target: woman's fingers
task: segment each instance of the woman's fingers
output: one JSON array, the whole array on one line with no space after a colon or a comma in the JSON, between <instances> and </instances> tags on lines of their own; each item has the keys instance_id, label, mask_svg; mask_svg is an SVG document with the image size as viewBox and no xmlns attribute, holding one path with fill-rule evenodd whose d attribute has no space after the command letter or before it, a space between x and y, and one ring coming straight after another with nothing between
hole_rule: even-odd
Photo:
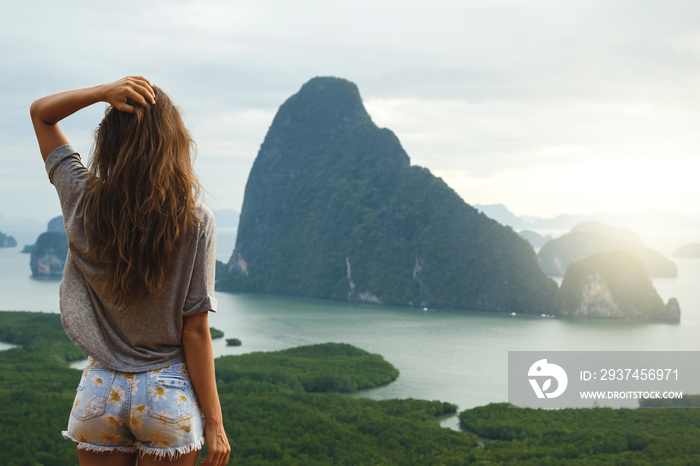
<instances>
[{"instance_id":1,"label":"woman's fingers","mask_svg":"<svg viewBox=\"0 0 700 466\"><path fill-rule=\"evenodd\" d=\"M154 104L155 102L155 93L150 82L146 79L142 77L138 77L132 89L136 90L140 97L143 97L143 104L149 103Z\"/></svg>"},{"instance_id":2,"label":"woman's fingers","mask_svg":"<svg viewBox=\"0 0 700 466\"><path fill-rule=\"evenodd\" d=\"M140 105L144 107L155 103L155 93L149 80L141 76L128 76L107 86L106 96L106 100L118 110L131 113L135 112L135 107L127 103L128 97Z\"/></svg>"},{"instance_id":3,"label":"woman's fingers","mask_svg":"<svg viewBox=\"0 0 700 466\"><path fill-rule=\"evenodd\" d=\"M225 466L228 462L228 456L223 454L212 454L210 451L206 459L206 460L201 463L200 466Z\"/></svg>"},{"instance_id":4,"label":"woman's fingers","mask_svg":"<svg viewBox=\"0 0 700 466\"><path fill-rule=\"evenodd\" d=\"M229 460L230 454L230 447L228 443L224 444L222 444L213 446L209 444L209 447L206 459L202 462L200 466L223 466L227 464Z\"/></svg>"},{"instance_id":5,"label":"woman's fingers","mask_svg":"<svg viewBox=\"0 0 700 466\"><path fill-rule=\"evenodd\" d=\"M155 103L155 94L149 82L144 78L138 77L140 78L131 78L126 84L125 89L124 87L125 96L130 98L144 106Z\"/></svg>"},{"instance_id":6,"label":"woman's fingers","mask_svg":"<svg viewBox=\"0 0 700 466\"><path fill-rule=\"evenodd\" d=\"M112 106L116 108L117 110L128 113L133 113L137 110L134 106L130 105L125 101L123 102L118 102L112 103Z\"/></svg>"},{"instance_id":7,"label":"woman's fingers","mask_svg":"<svg viewBox=\"0 0 700 466\"><path fill-rule=\"evenodd\" d=\"M127 91L127 97L129 97L136 102L143 106L146 106L150 103L154 103L153 98L148 89L142 86L136 86ZM148 97L148 102L146 97Z\"/></svg>"},{"instance_id":8,"label":"woman's fingers","mask_svg":"<svg viewBox=\"0 0 700 466\"><path fill-rule=\"evenodd\" d=\"M201 463L201 466L222 466L227 464L230 456L231 448L225 431L223 425L212 422L205 425L205 439L207 444L208 450L207 456L205 461Z\"/></svg>"},{"instance_id":9,"label":"woman's fingers","mask_svg":"<svg viewBox=\"0 0 700 466\"><path fill-rule=\"evenodd\" d=\"M132 78L145 82L145 84L147 84L149 88L152 88L152 85L150 81L146 78L142 76L134 76L136 77L132 77Z\"/></svg>"},{"instance_id":10,"label":"woman's fingers","mask_svg":"<svg viewBox=\"0 0 700 466\"><path fill-rule=\"evenodd\" d=\"M222 450L224 451L214 451L210 449L208 452L206 460L201 463L201 466L222 466L227 464L229 459L230 451Z\"/></svg>"}]
</instances>

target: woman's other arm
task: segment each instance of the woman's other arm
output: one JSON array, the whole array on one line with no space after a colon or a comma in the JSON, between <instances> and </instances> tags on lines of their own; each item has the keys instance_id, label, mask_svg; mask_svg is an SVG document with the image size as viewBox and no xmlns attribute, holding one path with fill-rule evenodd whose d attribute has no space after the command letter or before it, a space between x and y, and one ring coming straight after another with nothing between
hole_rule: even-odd
<instances>
[{"instance_id":1,"label":"woman's other arm","mask_svg":"<svg viewBox=\"0 0 700 466\"><path fill-rule=\"evenodd\" d=\"M119 110L132 113L136 109L131 105L127 104L127 98L131 98L140 105L146 106L149 102L154 103L155 96L151 84L145 77L126 77L113 83L100 85L92 87L65 91L40 98L33 102L30 108L30 114L43 159L45 160L54 149L62 145L68 144L68 141L58 125L58 122L81 109L101 101L107 102Z\"/></svg>"},{"instance_id":2,"label":"woman's other arm","mask_svg":"<svg viewBox=\"0 0 700 466\"><path fill-rule=\"evenodd\" d=\"M216 385L214 359L207 312L201 312L185 318L183 332L183 345L188 371L205 418L205 437L208 448L208 454L206 460L200 466L222 466L227 464L231 449L224 429L221 409Z\"/></svg>"}]
</instances>

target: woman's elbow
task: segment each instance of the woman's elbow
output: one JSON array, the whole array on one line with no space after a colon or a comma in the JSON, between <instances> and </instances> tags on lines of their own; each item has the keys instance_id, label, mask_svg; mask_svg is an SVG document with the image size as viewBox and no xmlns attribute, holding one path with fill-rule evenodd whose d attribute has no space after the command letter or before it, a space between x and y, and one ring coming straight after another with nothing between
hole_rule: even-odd
<instances>
[{"instance_id":1,"label":"woman's elbow","mask_svg":"<svg viewBox=\"0 0 700 466\"><path fill-rule=\"evenodd\" d=\"M30 116L33 121L37 119L37 114L38 116L41 103L40 105L40 99L38 99L33 101L31 105L29 110Z\"/></svg>"},{"instance_id":2,"label":"woman's elbow","mask_svg":"<svg viewBox=\"0 0 700 466\"><path fill-rule=\"evenodd\" d=\"M208 322L208 317L206 313L202 313L186 318L183 327L183 344L190 343L198 344L199 343L204 342L210 339L210 332Z\"/></svg>"},{"instance_id":3,"label":"woman's elbow","mask_svg":"<svg viewBox=\"0 0 700 466\"><path fill-rule=\"evenodd\" d=\"M44 106L44 98L40 98L35 100L34 100L30 106L30 117L34 124L41 123L47 125L51 123L46 122L43 116Z\"/></svg>"}]
</instances>

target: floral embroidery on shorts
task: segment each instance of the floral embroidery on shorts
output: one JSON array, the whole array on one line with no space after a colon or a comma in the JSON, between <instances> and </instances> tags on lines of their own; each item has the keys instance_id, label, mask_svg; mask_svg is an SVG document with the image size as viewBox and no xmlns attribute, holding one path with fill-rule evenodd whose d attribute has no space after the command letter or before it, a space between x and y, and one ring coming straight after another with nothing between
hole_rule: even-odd
<instances>
[{"instance_id":1,"label":"floral embroidery on shorts","mask_svg":"<svg viewBox=\"0 0 700 466\"><path fill-rule=\"evenodd\" d=\"M158 370L140 373L125 373L113 371L92 360L84 371L74 402L68 428L63 436L79 443L77 448L98 451L142 451L158 456L170 455L201 449L203 442L203 418L183 362Z\"/></svg>"}]
</instances>

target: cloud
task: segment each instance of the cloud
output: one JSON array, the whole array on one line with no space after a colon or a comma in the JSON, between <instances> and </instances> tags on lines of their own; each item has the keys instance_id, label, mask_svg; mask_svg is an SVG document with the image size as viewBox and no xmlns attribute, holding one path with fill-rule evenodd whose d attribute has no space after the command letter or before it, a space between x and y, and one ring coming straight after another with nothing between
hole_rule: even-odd
<instances>
[{"instance_id":1,"label":"cloud","mask_svg":"<svg viewBox=\"0 0 700 466\"><path fill-rule=\"evenodd\" d=\"M221 0L140 2L133 0L111 3L68 0L59 3L45 0L5 5L0 32L0 72L5 83L0 110L0 165L18 167L0 172L0 195L7 200L11 190L23 203L0 201L0 212L11 214L26 212L49 217L54 206L33 188L45 182L28 118L28 104L39 95L120 78L124 74L142 73L164 88L181 107L200 148L197 166L215 208L240 208L247 173L278 106L314 75L335 75L355 81L375 122L395 131L413 161L442 175L468 202L522 204L523 195L512 186L536 179L543 194L526 206L528 214L567 206L554 204L544 190L550 185L558 200L578 201L585 186L572 179L579 167L619 167L638 156L662 165L665 156L676 160L697 155L700 100L700 4L696 2L638 0L561 2L557 0L438 0L431 2L412 0L326 0L231 2ZM71 140L87 156L92 130L100 119L101 106L71 116L64 124ZM668 204L681 203L680 191L665 186L663 196ZM589 199L592 211L609 204L602 193ZM689 187L684 196L700 194Z\"/></svg>"}]
</instances>

